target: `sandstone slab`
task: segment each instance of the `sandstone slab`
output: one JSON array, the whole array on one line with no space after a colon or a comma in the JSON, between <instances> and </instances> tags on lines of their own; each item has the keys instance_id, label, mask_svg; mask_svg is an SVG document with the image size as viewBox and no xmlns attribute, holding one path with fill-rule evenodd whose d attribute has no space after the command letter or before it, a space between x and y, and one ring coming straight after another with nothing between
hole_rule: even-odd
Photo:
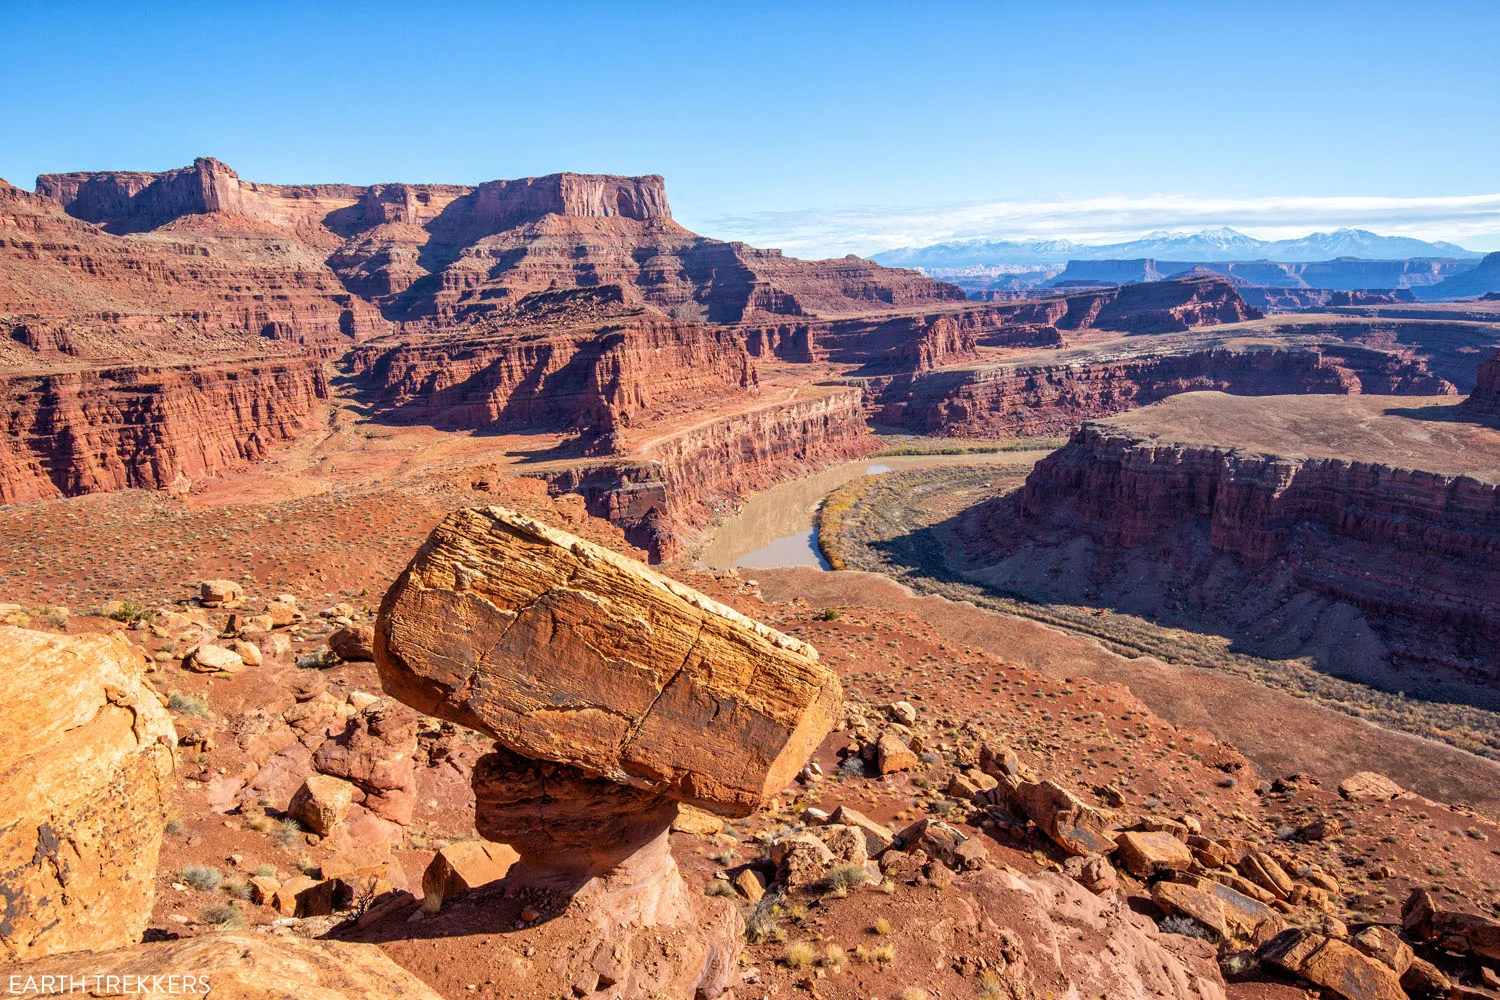
<instances>
[{"instance_id":1,"label":"sandstone slab","mask_svg":"<svg viewBox=\"0 0 1500 1000\"><path fill-rule=\"evenodd\" d=\"M376 627L375 656L387 692L422 711L479 730L524 757L568 764L612 780L727 814L744 816L791 780L837 718L841 703L841 687L810 646L766 627L630 559L500 507L454 512L437 527L382 603Z\"/></svg>"},{"instance_id":2,"label":"sandstone slab","mask_svg":"<svg viewBox=\"0 0 1500 1000\"><path fill-rule=\"evenodd\" d=\"M465 891L503 879L520 855L507 845L478 840L472 840L450 844L438 851L424 872L422 882L424 905L429 911L437 911L444 901Z\"/></svg>"},{"instance_id":3,"label":"sandstone slab","mask_svg":"<svg viewBox=\"0 0 1500 1000\"><path fill-rule=\"evenodd\" d=\"M1128 831L1121 834L1118 840L1118 848L1121 859L1127 870L1138 877L1144 878L1163 870L1186 870L1194 861L1190 850L1185 843L1166 831Z\"/></svg>"},{"instance_id":4,"label":"sandstone slab","mask_svg":"<svg viewBox=\"0 0 1500 1000\"><path fill-rule=\"evenodd\" d=\"M0 829L0 961L17 962L65 951L120 947L140 940L152 907L157 859L168 808L176 738L168 712L142 679L142 660L123 638L103 635L61 636L0 625L0 799L6 813Z\"/></svg>"},{"instance_id":5,"label":"sandstone slab","mask_svg":"<svg viewBox=\"0 0 1500 1000\"><path fill-rule=\"evenodd\" d=\"M130 994L148 1000L163 1000L210 993L217 1000L438 1000L439 995L391 960L375 945L274 936L246 932L212 935L140 945L123 950L49 957L7 969L6 976L19 976L22 984L45 977L87 977L90 986L95 976L114 977L121 984L128 975L139 988ZM196 977L189 990L183 976Z\"/></svg>"}]
</instances>

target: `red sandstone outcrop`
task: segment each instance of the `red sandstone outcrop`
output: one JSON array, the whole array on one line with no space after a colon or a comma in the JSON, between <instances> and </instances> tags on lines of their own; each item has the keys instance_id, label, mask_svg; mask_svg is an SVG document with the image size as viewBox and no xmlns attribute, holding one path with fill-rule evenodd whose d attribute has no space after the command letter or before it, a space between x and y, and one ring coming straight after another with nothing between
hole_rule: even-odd
<instances>
[{"instance_id":1,"label":"red sandstone outcrop","mask_svg":"<svg viewBox=\"0 0 1500 1000\"><path fill-rule=\"evenodd\" d=\"M861 458L879 449L879 443L868 431L858 389L819 387L799 390L795 397L729 414L646 443L637 459L605 460L571 467L545 476L554 491L580 493L591 513L624 527L627 538L657 561L680 556L687 541L718 512L732 511L747 494L835 463Z\"/></svg>"},{"instance_id":2,"label":"red sandstone outcrop","mask_svg":"<svg viewBox=\"0 0 1500 1000\"><path fill-rule=\"evenodd\" d=\"M61 952L120 947L140 941L152 908L157 860L166 819L176 737L170 718L155 693L143 683L141 657L119 636L66 637L0 625L0 799L7 813L0 827L0 956L10 964Z\"/></svg>"},{"instance_id":3,"label":"red sandstone outcrop","mask_svg":"<svg viewBox=\"0 0 1500 1000\"><path fill-rule=\"evenodd\" d=\"M1429 373L1422 361L1401 353L1333 346L1178 349L1132 355L1113 352L1079 360L1025 364L992 364L865 381L870 410L878 422L918 433L965 437L998 437L1057 434L1085 420L1119 413L1187 391L1214 390L1238 395L1331 394L1442 395L1454 393L1453 385Z\"/></svg>"},{"instance_id":4,"label":"red sandstone outcrop","mask_svg":"<svg viewBox=\"0 0 1500 1000\"><path fill-rule=\"evenodd\" d=\"M308 426L316 407L329 396L322 361L312 358L289 361L229 362L202 367L82 369L0 379L0 504L132 487L161 488L183 477L192 480L264 458L275 444L293 439Z\"/></svg>"},{"instance_id":5,"label":"red sandstone outcrop","mask_svg":"<svg viewBox=\"0 0 1500 1000\"><path fill-rule=\"evenodd\" d=\"M790 781L830 725L840 700L838 683L805 644L772 631L631 560L496 506L448 516L387 595L376 630L376 658L386 690L420 710L478 729L522 756L567 764L658 795L742 815ZM466 623L461 639L451 634L456 621Z\"/></svg>"},{"instance_id":6,"label":"red sandstone outcrop","mask_svg":"<svg viewBox=\"0 0 1500 1000\"><path fill-rule=\"evenodd\" d=\"M351 367L369 388L381 413L389 419L447 427L507 430L580 429L596 437L630 425L640 416L685 411L729 395L756 391L757 373L740 339L726 329L699 323L680 323L638 312L597 325L584 325L520 336L511 330L409 338L398 344L371 344L352 352Z\"/></svg>"},{"instance_id":7,"label":"red sandstone outcrop","mask_svg":"<svg viewBox=\"0 0 1500 1000\"><path fill-rule=\"evenodd\" d=\"M760 624L632 560L499 507L452 513L434 532L383 600L376 628L376 660L385 690L420 710L478 730L496 739L496 748L475 767L476 827L483 837L512 846L521 858L506 874L506 885L563 894L565 910L553 919L571 921L564 952L537 960L565 985L591 969L590 993L604 972L620 997L719 995L733 985L741 921L734 907L690 894L667 846L679 801L748 816L791 781L842 712L841 686L810 646ZM650 956L666 931L677 935L668 961Z\"/></svg>"},{"instance_id":8,"label":"red sandstone outcrop","mask_svg":"<svg viewBox=\"0 0 1500 1000\"><path fill-rule=\"evenodd\" d=\"M1500 417L1500 352L1478 365L1475 387L1460 408L1463 413L1483 418L1491 418Z\"/></svg>"},{"instance_id":9,"label":"red sandstone outcrop","mask_svg":"<svg viewBox=\"0 0 1500 1000\"><path fill-rule=\"evenodd\" d=\"M1011 325L1049 326L1066 331L1097 329L1142 334L1182 331L1194 327L1237 322L1260 317L1260 312L1247 304L1230 281L1216 276L1174 279L1091 289L1081 292L1025 300L992 306Z\"/></svg>"},{"instance_id":10,"label":"red sandstone outcrop","mask_svg":"<svg viewBox=\"0 0 1500 1000\"><path fill-rule=\"evenodd\" d=\"M1398 467L1346 457L1284 457L1226 445L1188 444L1105 421L1085 423L1064 447L1037 464L1015 504L1027 530L1065 537L1087 535L1106 548L1137 548L1193 523L1205 525L1211 549L1231 555L1241 567L1283 566L1297 586L1359 609L1381 630L1403 627L1426 638L1421 644L1436 648L1438 631L1492 643L1500 634L1500 485L1473 476ZM1494 683L1498 669L1493 657L1461 658L1456 666L1477 682Z\"/></svg>"}]
</instances>

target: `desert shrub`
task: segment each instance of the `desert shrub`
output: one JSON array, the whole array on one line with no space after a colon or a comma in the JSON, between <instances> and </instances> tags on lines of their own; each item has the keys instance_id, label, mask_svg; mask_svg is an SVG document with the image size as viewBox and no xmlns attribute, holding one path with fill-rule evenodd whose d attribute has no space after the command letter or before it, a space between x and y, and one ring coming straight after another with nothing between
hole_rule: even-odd
<instances>
[{"instance_id":1,"label":"desert shrub","mask_svg":"<svg viewBox=\"0 0 1500 1000\"><path fill-rule=\"evenodd\" d=\"M274 835L277 844L283 848L289 848L300 842L303 832L301 824L293 818L287 817L276 823Z\"/></svg>"},{"instance_id":2,"label":"desert shrub","mask_svg":"<svg viewBox=\"0 0 1500 1000\"><path fill-rule=\"evenodd\" d=\"M711 897L721 897L732 898L736 896L736 891L731 883L725 880L719 879L711 879L705 889L705 894Z\"/></svg>"},{"instance_id":3,"label":"desert shrub","mask_svg":"<svg viewBox=\"0 0 1500 1000\"><path fill-rule=\"evenodd\" d=\"M184 826L179 817L171 816L166 821L164 827L164 831L167 835L174 836L182 836L185 830Z\"/></svg>"},{"instance_id":4,"label":"desert shrub","mask_svg":"<svg viewBox=\"0 0 1500 1000\"><path fill-rule=\"evenodd\" d=\"M199 696L183 694L179 692L171 692L168 698L167 708L172 712L198 718L210 718L210 713L209 705L205 699Z\"/></svg>"},{"instance_id":5,"label":"desert shrub","mask_svg":"<svg viewBox=\"0 0 1500 1000\"><path fill-rule=\"evenodd\" d=\"M825 967L837 971L847 964L848 956L844 948L835 943L830 943L825 950L820 963Z\"/></svg>"},{"instance_id":6,"label":"desert shrub","mask_svg":"<svg viewBox=\"0 0 1500 1000\"><path fill-rule=\"evenodd\" d=\"M879 964L887 964L893 962L895 958L895 946L888 942L875 947L870 953L871 957L873 961Z\"/></svg>"},{"instance_id":7,"label":"desert shrub","mask_svg":"<svg viewBox=\"0 0 1500 1000\"><path fill-rule=\"evenodd\" d=\"M872 929L873 933L880 936L888 935L892 929L891 925L888 919L884 917L878 917L874 922Z\"/></svg>"},{"instance_id":8,"label":"desert shrub","mask_svg":"<svg viewBox=\"0 0 1500 1000\"><path fill-rule=\"evenodd\" d=\"M813 964L817 957L816 952L812 945L806 942L798 941L788 945L783 953L782 961L788 968L799 969L805 968Z\"/></svg>"},{"instance_id":9,"label":"desert shrub","mask_svg":"<svg viewBox=\"0 0 1500 1000\"><path fill-rule=\"evenodd\" d=\"M121 607L111 612L108 617L116 621L132 625L141 621L151 622L156 616L156 612L137 602L127 600L122 602Z\"/></svg>"},{"instance_id":10,"label":"desert shrub","mask_svg":"<svg viewBox=\"0 0 1500 1000\"><path fill-rule=\"evenodd\" d=\"M1010 991L1006 989L1004 981L998 973L993 970L986 970L979 976L979 1000L1007 1000L1010 996Z\"/></svg>"},{"instance_id":11,"label":"desert shrub","mask_svg":"<svg viewBox=\"0 0 1500 1000\"><path fill-rule=\"evenodd\" d=\"M752 944L762 944L767 942L784 940L786 935L780 924L780 907L776 900L769 894L763 898L746 918L746 937Z\"/></svg>"},{"instance_id":12,"label":"desert shrub","mask_svg":"<svg viewBox=\"0 0 1500 1000\"><path fill-rule=\"evenodd\" d=\"M867 776L866 764L858 754L851 754L840 763L838 773L841 778L863 778Z\"/></svg>"},{"instance_id":13,"label":"desert shrub","mask_svg":"<svg viewBox=\"0 0 1500 1000\"><path fill-rule=\"evenodd\" d=\"M218 902L207 905L201 912L199 920L203 923L223 927L237 927L243 923L243 917L238 908L232 902Z\"/></svg>"},{"instance_id":14,"label":"desert shrub","mask_svg":"<svg viewBox=\"0 0 1500 1000\"><path fill-rule=\"evenodd\" d=\"M248 882L242 878L234 878L225 881L223 887L227 894L236 899L247 900L251 897L251 888Z\"/></svg>"},{"instance_id":15,"label":"desert shrub","mask_svg":"<svg viewBox=\"0 0 1500 1000\"><path fill-rule=\"evenodd\" d=\"M189 864L182 869L179 876L181 881L193 888L203 891L210 891L219 888L223 880L223 875L214 867L195 864Z\"/></svg>"},{"instance_id":16,"label":"desert shrub","mask_svg":"<svg viewBox=\"0 0 1500 1000\"><path fill-rule=\"evenodd\" d=\"M864 866L848 864L835 867L829 874L819 881L817 888L825 892L846 892L864 883L869 876Z\"/></svg>"},{"instance_id":17,"label":"desert shrub","mask_svg":"<svg viewBox=\"0 0 1500 1000\"><path fill-rule=\"evenodd\" d=\"M253 873L256 877L269 878L276 878L276 871L275 867L269 864L261 864L256 867Z\"/></svg>"},{"instance_id":18,"label":"desert shrub","mask_svg":"<svg viewBox=\"0 0 1500 1000\"><path fill-rule=\"evenodd\" d=\"M900 996L900 1000L930 1000L930 995L926 990L919 987L909 986L902 989Z\"/></svg>"},{"instance_id":19,"label":"desert shrub","mask_svg":"<svg viewBox=\"0 0 1500 1000\"><path fill-rule=\"evenodd\" d=\"M825 608L818 617L821 621L833 621L838 620L841 616L841 611L836 608Z\"/></svg>"}]
</instances>

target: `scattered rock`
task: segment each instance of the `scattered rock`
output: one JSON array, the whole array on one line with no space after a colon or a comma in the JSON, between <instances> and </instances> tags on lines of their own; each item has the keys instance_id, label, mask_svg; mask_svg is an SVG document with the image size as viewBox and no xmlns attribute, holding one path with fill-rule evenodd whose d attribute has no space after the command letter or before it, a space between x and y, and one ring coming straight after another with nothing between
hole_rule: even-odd
<instances>
[{"instance_id":1,"label":"scattered rock","mask_svg":"<svg viewBox=\"0 0 1500 1000\"><path fill-rule=\"evenodd\" d=\"M374 661L374 625L361 624L341 628L330 635L328 642L329 647L336 656L345 661Z\"/></svg>"},{"instance_id":2,"label":"scattered rock","mask_svg":"<svg viewBox=\"0 0 1500 1000\"><path fill-rule=\"evenodd\" d=\"M874 821L864 814L850 807L841 805L828 818L829 823L857 828L865 837L867 854L872 857L890 847L893 842L895 834L889 827Z\"/></svg>"},{"instance_id":3,"label":"scattered rock","mask_svg":"<svg viewBox=\"0 0 1500 1000\"><path fill-rule=\"evenodd\" d=\"M892 730L881 735L876 745L877 755L876 760L878 772L882 775L920 768L920 761L916 753L912 751L907 742Z\"/></svg>"},{"instance_id":4,"label":"scattered rock","mask_svg":"<svg viewBox=\"0 0 1500 1000\"><path fill-rule=\"evenodd\" d=\"M1364 771L1355 773L1339 783L1338 792L1344 798L1351 801L1388 801L1405 794L1405 790L1390 778L1374 772Z\"/></svg>"},{"instance_id":5,"label":"scattered rock","mask_svg":"<svg viewBox=\"0 0 1500 1000\"><path fill-rule=\"evenodd\" d=\"M246 667L246 662L239 653L214 644L203 644L196 647L186 659L184 665L195 671L205 673L213 672L236 673Z\"/></svg>"},{"instance_id":6,"label":"scattered rock","mask_svg":"<svg viewBox=\"0 0 1500 1000\"><path fill-rule=\"evenodd\" d=\"M431 912L437 912L445 901L463 892L503 879L519 858L518 854L507 845L480 840L470 840L450 844L438 851L424 872L422 880L424 908Z\"/></svg>"},{"instance_id":7,"label":"scattered rock","mask_svg":"<svg viewBox=\"0 0 1500 1000\"><path fill-rule=\"evenodd\" d=\"M1192 854L1186 844L1170 833L1159 831L1126 831L1118 836L1118 851L1123 865L1130 873L1140 878L1146 878L1162 870L1187 870L1193 862Z\"/></svg>"},{"instance_id":8,"label":"scattered rock","mask_svg":"<svg viewBox=\"0 0 1500 1000\"><path fill-rule=\"evenodd\" d=\"M1114 895L1118 886L1118 876L1113 866L1104 855L1097 854L1082 856L1070 856L1063 862L1063 873L1078 882L1086 889L1096 895L1103 896Z\"/></svg>"},{"instance_id":9,"label":"scattered rock","mask_svg":"<svg viewBox=\"0 0 1500 1000\"><path fill-rule=\"evenodd\" d=\"M886 706L885 712L891 720L906 726L913 726L917 719L917 709L907 701L898 701Z\"/></svg>"},{"instance_id":10,"label":"scattered rock","mask_svg":"<svg viewBox=\"0 0 1500 1000\"><path fill-rule=\"evenodd\" d=\"M324 774L313 774L306 778L294 794L288 808L288 814L314 832L322 836L328 836L346 818L353 803L356 789L350 782Z\"/></svg>"},{"instance_id":11,"label":"scattered rock","mask_svg":"<svg viewBox=\"0 0 1500 1000\"><path fill-rule=\"evenodd\" d=\"M1261 959L1281 967L1348 1000L1407 1000L1397 975L1389 966L1362 953L1344 942L1327 938L1303 929L1289 929L1262 947L1258 954Z\"/></svg>"},{"instance_id":12,"label":"scattered rock","mask_svg":"<svg viewBox=\"0 0 1500 1000\"><path fill-rule=\"evenodd\" d=\"M199 587L199 601L202 606L210 608L234 608L239 606L244 598L244 592L241 585L232 580L203 580Z\"/></svg>"},{"instance_id":13,"label":"scattered rock","mask_svg":"<svg viewBox=\"0 0 1500 1000\"><path fill-rule=\"evenodd\" d=\"M679 806L677 815L671 825L672 831L702 836L712 836L723 831L724 825L723 819L701 809L684 804Z\"/></svg>"},{"instance_id":14,"label":"scattered rock","mask_svg":"<svg viewBox=\"0 0 1500 1000\"><path fill-rule=\"evenodd\" d=\"M750 904L758 903L765 893L765 882L760 873L751 868L745 868L732 880L734 885Z\"/></svg>"}]
</instances>

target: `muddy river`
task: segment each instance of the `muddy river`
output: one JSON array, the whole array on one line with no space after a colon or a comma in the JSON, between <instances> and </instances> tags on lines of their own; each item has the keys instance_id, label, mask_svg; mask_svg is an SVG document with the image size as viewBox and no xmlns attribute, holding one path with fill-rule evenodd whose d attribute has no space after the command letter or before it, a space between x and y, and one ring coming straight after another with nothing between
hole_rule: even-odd
<instances>
[{"instance_id":1,"label":"muddy river","mask_svg":"<svg viewBox=\"0 0 1500 1000\"><path fill-rule=\"evenodd\" d=\"M835 466L804 478L788 482L753 495L738 515L722 524L699 557L706 565L720 568L810 566L828 569L817 548L813 518L817 509L827 495L842 484L861 476L917 467L947 465L1006 464L1036 460L1047 452L1012 451L980 454L899 456L867 459Z\"/></svg>"}]
</instances>

